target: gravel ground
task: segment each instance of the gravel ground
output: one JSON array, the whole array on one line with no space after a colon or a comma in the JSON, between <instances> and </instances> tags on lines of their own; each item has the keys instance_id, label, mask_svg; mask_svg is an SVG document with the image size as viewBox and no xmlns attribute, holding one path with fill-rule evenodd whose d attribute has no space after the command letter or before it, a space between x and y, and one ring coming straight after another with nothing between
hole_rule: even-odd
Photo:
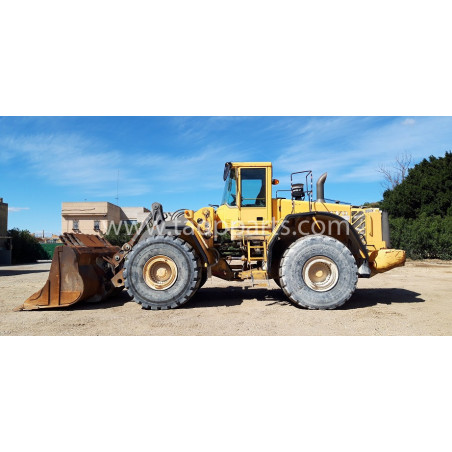
<instances>
[{"instance_id":1,"label":"gravel ground","mask_svg":"<svg viewBox=\"0 0 452 452\"><path fill-rule=\"evenodd\" d=\"M81 303L67 309L13 312L13 308L19 305L30 295L42 287L47 278L50 266L48 262L22 266L0 267L0 335L452 335L452 263L436 261L408 262L406 266L369 279L360 279L356 293L342 308L332 311L312 311L298 308L287 302L282 292L272 280L270 289L211 278L187 305L180 309L165 311L147 311L131 300L125 292L115 298L97 304Z\"/></svg>"}]
</instances>

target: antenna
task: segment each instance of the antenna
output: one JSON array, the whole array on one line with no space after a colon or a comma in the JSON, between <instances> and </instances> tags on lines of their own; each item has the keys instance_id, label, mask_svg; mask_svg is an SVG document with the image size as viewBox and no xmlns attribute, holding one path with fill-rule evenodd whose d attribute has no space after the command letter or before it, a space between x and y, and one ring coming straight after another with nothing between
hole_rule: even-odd
<instances>
[{"instance_id":1,"label":"antenna","mask_svg":"<svg viewBox=\"0 0 452 452\"><path fill-rule=\"evenodd\" d=\"M116 198L116 204L119 205L119 170L118 168L117 175L117 194L115 200Z\"/></svg>"}]
</instances>

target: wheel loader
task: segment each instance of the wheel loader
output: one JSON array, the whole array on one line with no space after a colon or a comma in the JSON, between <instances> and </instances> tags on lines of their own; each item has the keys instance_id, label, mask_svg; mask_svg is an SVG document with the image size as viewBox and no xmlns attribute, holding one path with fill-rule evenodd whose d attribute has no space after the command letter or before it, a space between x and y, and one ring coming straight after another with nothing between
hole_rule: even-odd
<instances>
[{"instance_id":1,"label":"wheel loader","mask_svg":"<svg viewBox=\"0 0 452 452\"><path fill-rule=\"evenodd\" d=\"M47 282L42 289L28 298L17 310L27 310L65 307L81 301L99 301L125 287L132 298L144 308L154 310L176 308L188 302L211 276L230 281L245 281L247 285L263 285L269 287L271 278L282 289L289 300L296 306L312 309L334 309L346 303L355 291L358 278L366 278L405 264L405 251L390 249L388 215L376 208L359 207L324 198L324 186L327 174L321 175L316 184L316 200L314 196L312 170L291 173L290 188L272 193L272 187L280 182L273 178L271 162L226 162L224 169L224 193L220 204L203 207L196 211L184 209L165 215L161 204L155 202L147 219L142 223L132 239L121 247L113 246L101 236L67 232L62 237L64 245L56 248Z\"/></svg>"}]
</instances>

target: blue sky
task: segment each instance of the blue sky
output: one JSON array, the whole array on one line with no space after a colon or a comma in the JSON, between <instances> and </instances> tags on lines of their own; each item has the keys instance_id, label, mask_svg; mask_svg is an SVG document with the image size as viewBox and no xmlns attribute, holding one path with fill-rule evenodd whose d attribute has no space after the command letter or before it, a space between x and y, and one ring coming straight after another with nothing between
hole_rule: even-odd
<instances>
[{"instance_id":1,"label":"blue sky","mask_svg":"<svg viewBox=\"0 0 452 452\"><path fill-rule=\"evenodd\" d=\"M165 210L184 208L197 208L220 201L223 185L222 174L225 161L273 161L274 177L280 180L279 188L288 188L291 171L313 169L315 179L324 171L328 172L325 196L358 204L381 199L383 190L381 174L377 170L380 165L391 164L399 153L410 153L416 162L430 155L439 156L452 149L452 117L1 117L0 122L0 195L9 205L9 228L16 227L37 231L60 233L61 203L65 201L116 201L118 170L119 174L119 205L124 206L149 206L155 201L161 202Z\"/></svg>"}]
</instances>

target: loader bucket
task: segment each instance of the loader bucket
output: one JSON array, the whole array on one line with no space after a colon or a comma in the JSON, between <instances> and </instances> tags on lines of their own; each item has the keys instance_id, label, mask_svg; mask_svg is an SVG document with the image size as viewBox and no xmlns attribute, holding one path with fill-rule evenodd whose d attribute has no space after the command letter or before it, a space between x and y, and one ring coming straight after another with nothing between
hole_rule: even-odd
<instances>
[{"instance_id":1,"label":"loader bucket","mask_svg":"<svg viewBox=\"0 0 452 452\"><path fill-rule=\"evenodd\" d=\"M81 301L100 301L109 295L114 289L110 281L113 276L111 265L107 262L108 258L112 258L119 248L111 245L108 241L96 235L66 233L61 238L65 245L55 248L48 279L43 288L31 296L20 306L14 310L30 310L48 308L66 307Z\"/></svg>"}]
</instances>

